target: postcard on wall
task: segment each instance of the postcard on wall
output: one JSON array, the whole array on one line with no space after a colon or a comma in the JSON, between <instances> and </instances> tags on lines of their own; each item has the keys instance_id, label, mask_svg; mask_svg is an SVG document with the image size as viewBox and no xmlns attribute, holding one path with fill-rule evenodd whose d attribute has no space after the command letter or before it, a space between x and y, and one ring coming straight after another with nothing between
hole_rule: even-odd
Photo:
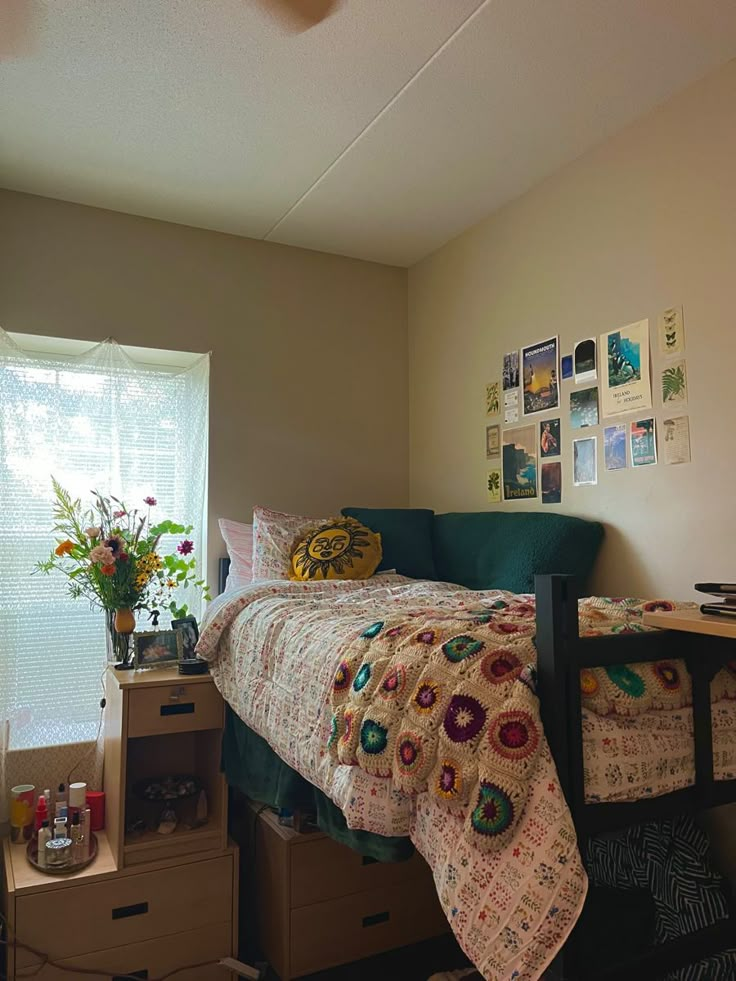
<instances>
[{"instance_id":1,"label":"postcard on wall","mask_svg":"<svg viewBox=\"0 0 736 981\"><path fill-rule=\"evenodd\" d=\"M519 392L517 388L513 390L505 391L504 394L504 405L507 406L518 405L519 399Z\"/></svg>"},{"instance_id":2,"label":"postcard on wall","mask_svg":"<svg viewBox=\"0 0 736 981\"><path fill-rule=\"evenodd\" d=\"M649 320L643 320L601 335L600 343L601 355L601 396L603 416L611 416L652 407L649 363Z\"/></svg>"},{"instance_id":3,"label":"postcard on wall","mask_svg":"<svg viewBox=\"0 0 736 981\"><path fill-rule=\"evenodd\" d=\"M558 339L554 337L540 343L522 348L523 408L523 415L551 411L559 406L558 371Z\"/></svg>"},{"instance_id":4,"label":"postcard on wall","mask_svg":"<svg viewBox=\"0 0 736 981\"><path fill-rule=\"evenodd\" d=\"M492 417L497 416L500 411L500 380L487 383L485 400L486 408L486 417Z\"/></svg>"},{"instance_id":5,"label":"postcard on wall","mask_svg":"<svg viewBox=\"0 0 736 981\"><path fill-rule=\"evenodd\" d=\"M684 353L685 346L683 308L681 306L669 308L659 315L658 324L659 350L663 355L672 355Z\"/></svg>"},{"instance_id":6,"label":"postcard on wall","mask_svg":"<svg viewBox=\"0 0 736 981\"><path fill-rule=\"evenodd\" d=\"M503 369L502 373L503 389L505 391L519 387L519 353L518 350L504 355L503 360Z\"/></svg>"},{"instance_id":7,"label":"postcard on wall","mask_svg":"<svg viewBox=\"0 0 736 981\"><path fill-rule=\"evenodd\" d=\"M541 471L542 504L561 504L562 481L561 464L560 460L555 462L542 462Z\"/></svg>"},{"instance_id":8,"label":"postcard on wall","mask_svg":"<svg viewBox=\"0 0 736 981\"><path fill-rule=\"evenodd\" d=\"M630 426L630 440L632 467L638 467L657 464L656 430L654 417L636 421L631 421Z\"/></svg>"},{"instance_id":9,"label":"postcard on wall","mask_svg":"<svg viewBox=\"0 0 736 981\"><path fill-rule=\"evenodd\" d=\"M540 455L543 457L554 457L560 455L560 418L540 422L539 426L540 430Z\"/></svg>"},{"instance_id":10,"label":"postcard on wall","mask_svg":"<svg viewBox=\"0 0 736 981\"><path fill-rule=\"evenodd\" d=\"M518 405L506 405L504 409L504 423L505 425L516 423L519 421L519 410Z\"/></svg>"},{"instance_id":11,"label":"postcard on wall","mask_svg":"<svg viewBox=\"0 0 736 981\"><path fill-rule=\"evenodd\" d=\"M597 376L596 340L593 337L577 343L574 345L574 380L576 384L587 381L595 381Z\"/></svg>"},{"instance_id":12,"label":"postcard on wall","mask_svg":"<svg viewBox=\"0 0 736 981\"><path fill-rule=\"evenodd\" d=\"M604 453L605 469L610 471L627 468L627 452L626 448L627 442L626 436L627 428L625 424L620 424L604 428Z\"/></svg>"},{"instance_id":13,"label":"postcard on wall","mask_svg":"<svg viewBox=\"0 0 736 981\"><path fill-rule=\"evenodd\" d=\"M573 378L573 355L563 355L561 358L561 377L563 380Z\"/></svg>"},{"instance_id":14,"label":"postcard on wall","mask_svg":"<svg viewBox=\"0 0 736 981\"><path fill-rule=\"evenodd\" d=\"M498 424L486 426L486 459L494 459L500 457L500 426Z\"/></svg>"},{"instance_id":15,"label":"postcard on wall","mask_svg":"<svg viewBox=\"0 0 736 981\"><path fill-rule=\"evenodd\" d=\"M492 469L487 472L487 498L489 503L500 503L501 499L501 469Z\"/></svg>"},{"instance_id":16,"label":"postcard on wall","mask_svg":"<svg viewBox=\"0 0 736 981\"><path fill-rule=\"evenodd\" d=\"M503 478L504 500L517 500L538 497L537 480L536 426L529 425L513 429L505 430L503 434Z\"/></svg>"},{"instance_id":17,"label":"postcard on wall","mask_svg":"<svg viewBox=\"0 0 736 981\"><path fill-rule=\"evenodd\" d=\"M661 388L663 405L667 407L674 404L687 402L688 398L686 363L684 358L667 364L661 371Z\"/></svg>"},{"instance_id":18,"label":"postcard on wall","mask_svg":"<svg viewBox=\"0 0 736 981\"><path fill-rule=\"evenodd\" d=\"M573 482L574 486L593 485L597 484L597 436L573 440Z\"/></svg>"},{"instance_id":19,"label":"postcard on wall","mask_svg":"<svg viewBox=\"0 0 736 981\"><path fill-rule=\"evenodd\" d=\"M597 386L590 388L570 391L570 419L572 428L580 428L597 426L599 422L598 387Z\"/></svg>"},{"instance_id":20,"label":"postcard on wall","mask_svg":"<svg viewBox=\"0 0 736 981\"><path fill-rule=\"evenodd\" d=\"M691 463L691 452L688 415L671 418L664 418L663 423L664 436L663 441L663 455L665 464Z\"/></svg>"}]
</instances>

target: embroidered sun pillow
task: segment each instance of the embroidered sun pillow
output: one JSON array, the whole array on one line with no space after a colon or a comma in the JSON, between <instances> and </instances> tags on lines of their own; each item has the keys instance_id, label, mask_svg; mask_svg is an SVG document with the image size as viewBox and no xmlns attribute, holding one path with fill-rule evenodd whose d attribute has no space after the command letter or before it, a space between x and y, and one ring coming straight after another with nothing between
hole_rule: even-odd
<instances>
[{"instance_id":1,"label":"embroidered sun pillow","mask_svg":"<svg viewBox=\"0 0 736 981\"><path fill-rule=\"evenodd\" d=\"M309 531L319 525L327 522L329 518L309 517L284 513L257 506L253 513L253 554L252 581L275 580L285 580L290 578L292 554L296 545L306 536Z\"/></svg>"},{"instance_id":2,"label":"embroidered sun pillow","mask_svg":"<svg viewBox=\"0 0 736 981\"><path fill-rule=\"evenodd\" d=\"M311 530L295 548L292 557L290 579L298 581L327 580L361 580L371 577L380 563L382 557L381 536L353 519L339 518L327 522Z\"/></svg>"},{"instance_id":3,"label":"embroidered sun pillow","mask_svg":"<svg viewBox=\"0 0 736 981\"><path fill-rule=\"evenodd\" d=\"M238 589L251 583L253 578L252 570L253 560L253 525L220 518L218 522L221 534L226 546L230 562L226 590Z\"/></svg>"}]
</instances>

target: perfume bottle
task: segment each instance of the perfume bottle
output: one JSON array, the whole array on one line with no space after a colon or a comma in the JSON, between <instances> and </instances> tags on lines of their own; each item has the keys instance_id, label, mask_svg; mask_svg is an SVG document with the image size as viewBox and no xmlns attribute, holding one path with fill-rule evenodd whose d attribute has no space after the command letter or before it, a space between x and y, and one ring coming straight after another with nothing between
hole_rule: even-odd
<instances>
[{"instance_id":1,"label":"perfume bottle","mask_svg":"<svg viewBox=\"0 0 736 981\"><path fill-rule=\"evenodd\" d=\"M84 859L84 836L83 831L80 825L80 815L78 810L73 815L71 826L70 837L72 843L71 848L71 860L74 865L81 863Z\"/></svg>"}]
</instances>

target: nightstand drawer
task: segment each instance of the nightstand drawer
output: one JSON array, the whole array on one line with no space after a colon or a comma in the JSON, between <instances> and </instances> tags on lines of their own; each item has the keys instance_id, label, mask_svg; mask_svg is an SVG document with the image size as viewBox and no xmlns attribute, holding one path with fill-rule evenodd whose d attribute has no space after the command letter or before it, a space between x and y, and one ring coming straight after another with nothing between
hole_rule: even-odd
<instances>
[{"instance_id":1,"label":"nightstand drawer","mask_svg":"<svg viewBox=\"0 0 736 981\"><path fill-rule=\"evenodd\" d=\"M96 952L63 960L58 968L47 964L37 973L30 973L38 961L32 958L19 975L32 977L38 981L70 981L72 968L87 972L99 970L104 973L83 975L91 981L111 981L109 979L138 977L142 979L157 978L176 970L176 981L227 981L232 975L215 963L232 953L232 923L226 922L158 939Z\"/></svg>"},{"instance_id":2,"label":"nightstand drawer","mask_svg":"<svg viewBox=\"0 0 736 981\"><path fill-rule=\"evenodd\" d=\"M128 723L128 737L136 737L219 728L223 726L223 700L213 682L189 684L182 677L182 683L160 686L148 686L139 690L132 689L129 694Z\"/></svg>"},{"instance_id":3,"label":"nightstand drawer","mask_svg":"<svg viewBox=\"0 0 736 981\"><path fill-rule=\"evenodd\" d=\"M74 886L70 884L61 889L18 897L16 901L16 928L21 942L44 952L56 960L149 940L228 921L232 916L233 856L229 855L145 873L122 876L87 885ZM18 964L27 963L28 954L18 951Z\"/></svg>"}]
</instances>

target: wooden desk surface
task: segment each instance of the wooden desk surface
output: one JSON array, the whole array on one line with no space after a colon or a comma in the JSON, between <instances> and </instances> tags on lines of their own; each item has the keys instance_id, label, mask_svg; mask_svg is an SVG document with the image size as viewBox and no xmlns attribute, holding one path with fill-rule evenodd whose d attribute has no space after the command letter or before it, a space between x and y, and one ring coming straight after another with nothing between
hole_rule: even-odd
<instances>
[{"instance_id":1,"label":"wooden desk surface","mask_svg":"<svg viewBox=\"0 0 736 981\"><path fill-rule=\"evenodd\" d=\"M703 614L697 609L688 609L666 612L659 612L643 613L643 623L648 626L728 638L736 639L736 618L724 617Z\"/></svg>"}]
</instances>

